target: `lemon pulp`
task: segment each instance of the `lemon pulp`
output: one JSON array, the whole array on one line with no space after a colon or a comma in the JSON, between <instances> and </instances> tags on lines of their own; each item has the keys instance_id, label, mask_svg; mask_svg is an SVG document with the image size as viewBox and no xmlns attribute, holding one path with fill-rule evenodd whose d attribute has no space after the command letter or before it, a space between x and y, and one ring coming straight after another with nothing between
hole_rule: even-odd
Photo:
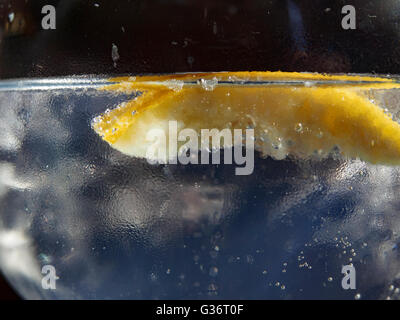
<instances>
[{"instance_id":1,"label":"lemon pulp","mask_svg":"<svg viewBox=\"0 0 400 320\"><path fill-rule=\"evenodd\" d=\"M304 158L317 154L322 157L338 147L344 157L357 158L373 163L400 165L400 125L364 95L363 91L374 89L391 89L400 87L396 82L385 78L358 76L343 76L300 73L268 72L224 72L214 73L181 74L160 76L149 76L111 79L114 83L101 89L124 92L139 91L141 95L95 118L92 125L94 130L114 148L127 155L145 158L146 152L153 142L145 140L148 131L159 128L168 134L168 122L174 119L178 124L178 129L191 128L199 132L203 129L240 129L253 128L255 133L255 148L263 154L280 160L288 155Z\"/></svg>"}]
</instances>

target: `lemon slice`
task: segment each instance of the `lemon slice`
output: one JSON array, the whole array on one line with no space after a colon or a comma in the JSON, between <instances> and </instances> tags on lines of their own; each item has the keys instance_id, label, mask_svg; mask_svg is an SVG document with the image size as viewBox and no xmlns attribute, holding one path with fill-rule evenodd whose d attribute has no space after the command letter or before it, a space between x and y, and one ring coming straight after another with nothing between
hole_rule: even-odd
<instances>
[{"instance_id":1,"label":"lemon slice","mask_svg":"<svg viewBox=\"0 0 400 320\"><path fill-rule=\"evenodd\" d=\"M255 137L255 148L265 156L281 159L289 155L301 158L305 158L316 155L323 157L338 149L344 157L357 158L373 163L400 165L400 125L396 122L379 107L370 101L363 92L372 89L387 89L400 88L399 84L389 79L376 77L327 75L304 73L264 72L219 72L121 78L112 79L113 83L101 89L105 90L127 92L141 92L139 96L95 118L92 124L93 129L114 148L125 154L136 157L146 158L147 151L153 142L146 139L147 132L154 129L161 129L168 135L169 121L176 121L179 130L190 128L200 133L202 129L254 129Z\"/></svg>"}]
</instances>

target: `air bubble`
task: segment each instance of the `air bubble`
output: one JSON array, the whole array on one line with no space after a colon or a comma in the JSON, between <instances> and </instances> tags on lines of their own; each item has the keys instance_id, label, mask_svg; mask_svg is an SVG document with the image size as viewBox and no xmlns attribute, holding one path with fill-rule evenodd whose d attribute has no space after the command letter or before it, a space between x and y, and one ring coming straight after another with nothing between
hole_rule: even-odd
<instances>
[{"instance_id":1,"label":"air bubble","mask_svg":"<svg viewBox=\"0 0 400 320\"><path fill-rule=\"evenodd\" d=\"M214 78L209 80L203 79L200 80L200 84L203 89L207 91L212 91L218 83L218 80L215 76Z\"/></svg>"},{"instance_id":2,"label":"air bubble","mask_svg":"<svg viewBox=\"0 0 400 320\"><path fill-rule=\"evenodd\" d=\"M168 88L173 90L173 91L177 92L181 91L184 85L184 82L182 80L178 80L174 79L166 82L166 84Z\"/></svg>"},{"instance_id":3,"label":"air bubble","mask_svg":"<svg viewBox=\"0 0 400 320\"><path fill-rule=\"evenodd\" d=\"M297 123L295 126L295 131L299 133L303 132L303 125L301 123Z\"/></svg>"},{"instance_id":4,"label":"air bubble","mask_svg":"<svg viewBox=\"0 0 400 320\"><path fill-rule=\"evenodd\" d=\"M212 277L216 277L218 274L218 268L216 267L211 267L209 271L209 275Z\"/></svg>"},{"instance_id":5,"label":"air bubble","mask_svg":"<svg viewBox=\"0 0 400 320\"><path fill-rule=\"evenodd\" d=\"M283 147L282 140L280 137L278 138L273 139L276 140L272 142L271 145L273 149L278 150L282 148Z\"/></svg>"}]
</instances>

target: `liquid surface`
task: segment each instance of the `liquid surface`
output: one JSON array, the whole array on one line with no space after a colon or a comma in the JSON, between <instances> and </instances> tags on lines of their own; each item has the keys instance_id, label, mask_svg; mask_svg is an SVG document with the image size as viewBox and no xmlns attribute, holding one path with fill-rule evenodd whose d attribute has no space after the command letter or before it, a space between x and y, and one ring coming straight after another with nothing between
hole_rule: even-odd
<instances>
[{"instance_id":1,"label":"liquid surface","mask_svg":"<svg viewBox=\"0 0 400 320\"><path fill-rule=\"evenodd\" d=\"M400 224L399 205L399 167L392 165L379 165L338 155L303 159L289 156L279 160L255 152L254 174L236 177L233 165L150 165L146 159L123 154L101 138L92 128L92 119L137 96L136 90L99 90L105 83L54 88L51 79L47 79L48 88L39 91L36 82L0 90L0 130L0 264L2 272L24 298L140 298L281 299L334 298L343 299L398 299L400 262L398 249ZM397 88L380 90L373 88L364 94L397 124L400 94ZM44 290L41 285L43 265L54 265L59 277L56 290ZM342 266L352 263L357 270L357 290L342 290Z\"/></svg>"}]
</instances>

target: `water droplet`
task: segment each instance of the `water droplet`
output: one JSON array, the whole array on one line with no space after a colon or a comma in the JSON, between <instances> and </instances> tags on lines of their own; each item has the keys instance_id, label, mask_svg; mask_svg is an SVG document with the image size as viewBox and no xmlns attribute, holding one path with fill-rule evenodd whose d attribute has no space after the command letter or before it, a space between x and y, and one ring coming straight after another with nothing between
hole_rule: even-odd
<instances>
[{"instance_id":1,"label":"water droplet","mask_svg":"<svg viewBox=\"0 0 400 320\"><path fill-rule=\"evenodd\" d=\"M187 56L187 61L190 66L191 68L193 64L195 59L193 58L195 57L190 56L188 58Z\"/></svg>"},{"instance_id":2,"label":"water droplet","mask_svg":"<svg viewBox=\"0 0 400 320\"><path fill-rule=\"evenodd\" d=\"M213 24L213 33L216 35L218 33L218 29L217 24L215 21Z\"/></svg>"},{"instance_id":3,"label":"water droplet","mask_svg":"<svg viewBox=\"0 0 400 320\"><path fill-rule=\"evenodd\" d=\"M114 68L115 67L117 66L117 62L120 58L118 50L118 48L113 42L112 47L112 60L114 64Z\"/></svg>"}]
</instances>

